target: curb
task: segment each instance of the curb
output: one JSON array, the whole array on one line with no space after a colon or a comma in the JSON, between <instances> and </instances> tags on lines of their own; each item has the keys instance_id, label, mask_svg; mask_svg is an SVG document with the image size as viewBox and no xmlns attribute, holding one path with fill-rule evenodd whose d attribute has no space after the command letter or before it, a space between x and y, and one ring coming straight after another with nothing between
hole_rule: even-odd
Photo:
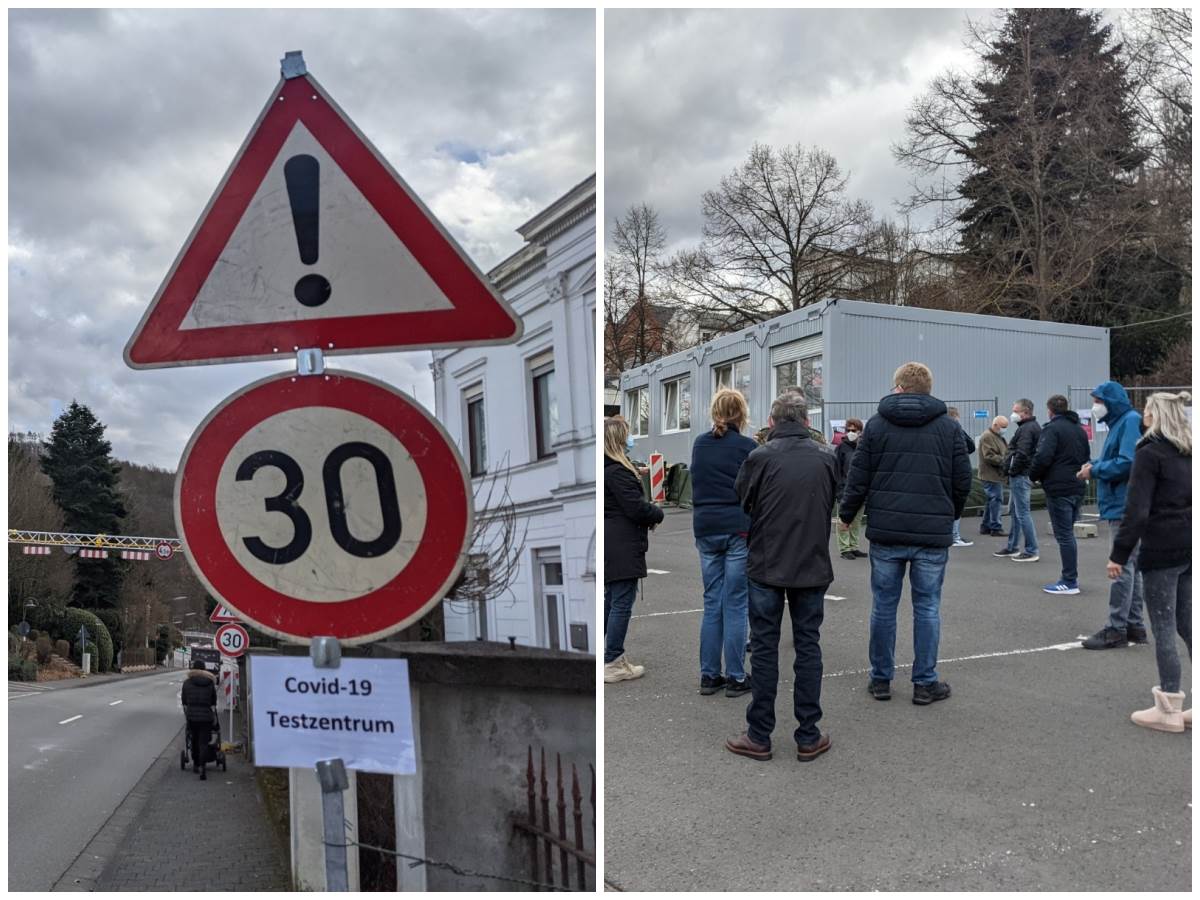
<instances>
[{"instance_id":1,"label":"curb","mask_svg":"<svg viewBox=\"0 0 1200 900\"><path fill-rule=\"evenodd\" d=\"M97 882L114 857L128 831L136 821L154 793L154 789L169 772L172 761L172 750L177 747L181 736L186 729L186 724L169 742L128 794L63 874L52 886L51 891L95 891Z\"/></svg>"},{"instance_id":2,"label":"curb","mask_svg":"<svg viewBox=\"0 0 1200 900\"><path fill-rule=\"evenodd\" d=\"M73 679L61 679L56 681L42 682L29 682L31 683L45 686L46 691L77 689L144 677L163 674L176 671L182 673L188 670L180 669L173 669L164 667L149 671L127 674L95 676Z\"/></svg>"}]
</instances>

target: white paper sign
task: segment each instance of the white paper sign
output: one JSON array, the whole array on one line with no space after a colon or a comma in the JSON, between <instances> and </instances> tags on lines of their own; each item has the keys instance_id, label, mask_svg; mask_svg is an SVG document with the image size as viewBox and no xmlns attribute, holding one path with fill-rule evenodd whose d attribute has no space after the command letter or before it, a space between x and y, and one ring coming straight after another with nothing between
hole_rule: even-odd
<instances>
[{"instance_id":1,"label":"white paper sign","mask_svg":"<svg viewBox=\"0 0 1200 900\"><path fill-rule=\"evenodd\" d=\"M250 656L250 679L255 763L261 766L311 768L320 760L341 758L348 770L395 774L412 774L416 771L407 660L343 658L338 668L316 668L309 657Z\"/></svg>"}]
</instances>

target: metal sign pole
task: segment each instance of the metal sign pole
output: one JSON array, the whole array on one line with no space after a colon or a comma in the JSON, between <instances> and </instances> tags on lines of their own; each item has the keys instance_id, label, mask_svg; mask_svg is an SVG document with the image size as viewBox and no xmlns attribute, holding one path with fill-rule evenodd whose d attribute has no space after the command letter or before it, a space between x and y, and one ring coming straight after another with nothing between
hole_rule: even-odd
<instances>
[{"instance_id":1,"label":"metal sign pole","mask_svg":"<svg viewBox=\"0 0 1200 900\"><path fill-rule=\"evenodd\" d=\"M343 793L350 786L343 759L335 758L316 762L316 774L321 787L322 796L323 829L326 870L326 891L349 891L347 847ZM314 637L310 646L310 655L315 668L339 668L341 659L341 649L336 637Z\"/></svg>"}]
</instances>

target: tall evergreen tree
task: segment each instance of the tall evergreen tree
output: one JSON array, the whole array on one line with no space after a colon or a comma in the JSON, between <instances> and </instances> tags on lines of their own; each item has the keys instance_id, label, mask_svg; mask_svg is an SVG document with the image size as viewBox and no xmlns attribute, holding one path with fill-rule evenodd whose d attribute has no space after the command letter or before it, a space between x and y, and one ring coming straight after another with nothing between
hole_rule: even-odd
<instances>
[{"instance_id":1,"label":"tall evergreen tree","mask_svg":"<svg viewBox=\"0 0 1200 900\"><path fill-rule=\"evenodd\" d=\"M99 422L89 408L73 401L68 409L54 422L50 439L45 444L41 464L43 471L51 478L53 498L63 512L64 526L70 532L118 534L127 510L118 489L120 467L111 458L111 445L104 437L105 426ZM116 606L121 584L121 567L117 560L111 557L104 560L77 560L73 604L88 609L108 609Z\"/></svg>"},{"instance_id":2,"label":"tall evergreen tree","mask_svg":"<svg viewBox=\"0 0 1200 900\"><path fill-rule=\"evenodd\" d=\"M986 49L983 73L975 80L971 114L978 127L966 152L970 167L958 190L967 203L959 214L961 243L970 271L999 297L1004 312L1036 318L1066 321L1107 320L1138 275L1139 211L1133 176L1146 155L1137 145L1132 91L1119 50L1097 13L1065 8L1012 10ZM1114 277L1124 284L1120 299L1106 288Z\"/></svg>"}]
</instances>

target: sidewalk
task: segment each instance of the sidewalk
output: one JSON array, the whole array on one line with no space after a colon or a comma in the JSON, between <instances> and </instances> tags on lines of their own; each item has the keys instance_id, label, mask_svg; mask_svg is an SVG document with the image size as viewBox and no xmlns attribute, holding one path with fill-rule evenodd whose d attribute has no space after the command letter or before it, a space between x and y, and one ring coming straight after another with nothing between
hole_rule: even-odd
<instances>
[{"instance_id":1,"label":"sidewalk","mask_svg":"<svg viewBox=\"0 0 1200 900\"><path fill-rule=\"evenodd\" d=\"M210 765L206 782L190 771L180 771L182 732L172 741L80 858L103 859L103 868L91 889L98 891L290 891L288 854L271 828L254 774L255 770L241 754L227 753L227 773ZM236 716L237 735L244 735L242 723ZM85 880L68 889L88 889Z\"/></svg>"}]
</instances>

